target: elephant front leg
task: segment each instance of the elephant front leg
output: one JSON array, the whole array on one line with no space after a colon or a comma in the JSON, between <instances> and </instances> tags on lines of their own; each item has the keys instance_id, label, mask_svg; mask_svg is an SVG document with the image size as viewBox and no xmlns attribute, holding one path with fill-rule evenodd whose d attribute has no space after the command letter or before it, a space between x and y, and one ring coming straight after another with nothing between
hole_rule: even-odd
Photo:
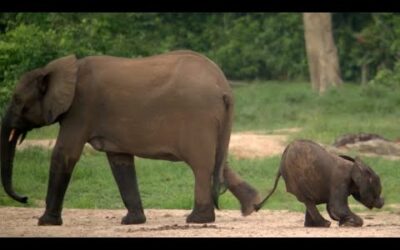
<instances>
[{"instance_id":1,"label":"elephant front leg","mask_svg":"<svg viewBox=\"0 0 400 250\"><path fill-rule=\"evenodd\" d=\"M47 194L46 199L46 209L43 215L39 218L38 225L62 225L63 221L61 216L63 200L70 180L73 169L79 157L70 154L65 150L61 149L56 146L53 152L51 162Z\"/></svg>"},{"instance_id":2,"label":"elephant front leg","mask_svg":"<svg viewBox=\"0 0 400 250\"><path fill-rule=\"evenodd\" d=\"M328 207L328 211L332 219L339 221L339 226L350 227L361 227L363 224L363 219L358 216L352 212L351 211L347 204L342 205L335 203L330 203L326 206Z\"/></svg>"},{"instance_id":3,"label":"elephant front leg","mask_svg":"<svg viewBox=\"0 0 400 250\"><path fill-rule=\"evenodd\" d=\"M225 163L224 172L223 171L224 176L225 184L229 190L239 201L241 205L241 211L243 216L250 215L255 209L255 205L260 203L261 199L257 190L247 183L226 164Z\"/></svg>"},{"instance_id":4,"label":"elephant front leg","mask_svg":"<svg viewBox=\"0 0 400 250\"><path fill-rule=\"evenodd\" d=\"M354 227L361 227L363 224L363 219L358 216L351 211L348 205L346 186L343 184L331 190L332 194L327 205L328 212L332 219L339 221L339 226Z\"/></svg>"},{"instance_id":5,"label":"elephant front leg","mask_svg":"<svg viewBox=\"0 0 400 250\"><path fill-rule=\"evenodd\" d=\"M306 207L305 220L304 226L307 227L330 227L331 223L331 222L324 219L318 210L315 204L307 202L306 204L305 202Z\"/></svg>"},{"instance_id":6,"label":"elephant front leg","mask_svg":"<svg viewBox=\"0 0 400 250\"><path fill-rule=\"evenodd\" d=\"M118 186L124 204L128 211L127 215L122 218L121 224L141 224L146 222L146 218L144 213L140 196L136 174L134 163L133 156L128 154L112 153L107 153L107 157L111 167L113 175Z\"/></svg>"}]
</instances>

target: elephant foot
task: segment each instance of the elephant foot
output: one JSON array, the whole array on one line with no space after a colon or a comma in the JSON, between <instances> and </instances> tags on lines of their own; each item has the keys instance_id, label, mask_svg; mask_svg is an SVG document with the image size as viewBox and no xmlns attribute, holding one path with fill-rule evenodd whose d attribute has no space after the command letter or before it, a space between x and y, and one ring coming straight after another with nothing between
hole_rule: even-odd
<instances>
[{"instance_id":1,"label":"elephant foot","mask_svg":"<svg viewBox=\"0 0 400 250\"><path fill-rule=\"evenodd\" d=\"M199 205L195 204L195 206L191 214L187 217L186 222L187 223L210 223L215 221L215 216L214 207L212 204L204 205Z\"/></svg>"},{"instance_id":2,"label":"elephant foot","mask_svg":"<svg viewBox=\"0 0 400 250\"><path fill-rule=\"evenodd\" d=\"M142 213L134 213L128 212L127 215L122 218L121 223L121 224L125 225L138 224L142 224L146 222L146 218L144 214Z\"/></svg>"},{"instance_id":3,"label":"elephant foot","mask_svg":"<svg viewBox=\"0 0 400 250\"><path fill-rule=\"evenodd\" d=\"M38 223L39 226L49 226L58 225L62 225L63 222L61 216L56 216L50 215L45 213L39 218Z\"/></svg>"},{"instance_id":4,"label":"elephant foot","mask_svg":"<svg viewBox=\"0 0 400 250\"><path fill-rule=\"evenodd\" d=\"M326 228L330 227L331 223L330 221L325 220L316 222L314 221L308 221L306 220L304 224L305 227L324 227Z\"/></svg>"},{"instance_id":5,"label":"elephant foot","mask_svg":"<svg viewBox=\"0 0 400 250\"><path fill-rule=\"evenodd\" d=\"M339 221L339 226L344 227L361 227L363 224L363 220L359 217L351 217Z\"/></svg>"},{"instance_id":6,"label":"elephant foot","mask_svg":"<svg viewBox=\"0 0 400 250\"><path fill-rule=\"evenodd\" d=\"M259 195L258 191L256 190L246 182L242 182L237 185L230 187L229 189L232 193L239 201L241 205L241 212L243 216L247 216L251 214L255 209L255 205L260 203L261 202L261 198Z\"/></svg>"}]
</instances>

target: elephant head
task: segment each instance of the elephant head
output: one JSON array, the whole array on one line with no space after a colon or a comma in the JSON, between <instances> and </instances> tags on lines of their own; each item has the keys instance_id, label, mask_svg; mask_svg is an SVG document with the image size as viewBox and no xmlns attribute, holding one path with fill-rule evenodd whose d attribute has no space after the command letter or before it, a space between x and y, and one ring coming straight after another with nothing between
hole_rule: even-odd
<instances>
[{"instance_id":1,"label":"elephant head","mask_svg":"<svg viewBox=\"0 0 400 250\"><path fill-rule=\"evenodd\" d=\"M370 209L374 208L381 208L384 204L384 199L380 197L382 189L380 179L378 175L376 175L374 171L357 157L353 161L354 163L351 172L352 183L351 192L352 196L358 201Z\"/></svg>"},{"instance_id":2,"label":"elephant head","mask_svg":"<svg viewBox=\"0 0 400 250\"><path fill-rule=\"evenodd\" d=\"M23 203L27 203L27 198L16 194L12 186L12 177L13 163L16 144L19 138L21 144L27 133L31 129L51 124L57 121L60 116L69 109L73 100L75 91L78 70L76 57L73 54L53 61L44 67L33 70L24 74L17 85L14 92L9 106L2 120L0 148L1 154L1 178L3 186L7 194L14 199Z\"/></svg>"}]
</instances>

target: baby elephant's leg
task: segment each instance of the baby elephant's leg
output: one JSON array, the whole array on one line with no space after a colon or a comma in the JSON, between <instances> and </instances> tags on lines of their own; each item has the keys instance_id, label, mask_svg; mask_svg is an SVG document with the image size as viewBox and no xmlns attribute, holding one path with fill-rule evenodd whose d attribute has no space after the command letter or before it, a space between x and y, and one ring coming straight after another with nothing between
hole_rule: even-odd
<instances>
[{"instance_id":1,"label":"baby elephant's leg","mask_svg":"<svg viewBox=\"0 0 400 250\"><path fill-rule=\"evenodd\" d=\"M307 227L330 227L331 223L330 221L325 220L319 212L315 204L314 204L310 202L306 202L305 204L306 206L305 221L304 226Z\"/></svg>"},{"instance_id":2,"label":"baby elephant's leg","mask_svg":"<svg viewBox=\"0 0 400 250\"><path fill-rule=\"evenodd\" d=\"M348 205L346 204L342 206L335 204L329 203L331 204L327 204L327 209L329 214L331 218L337 221L339 221L339 226L352 227L359 227L363 225L363 220L349 209Z\"/></svg>"},{"instance_id":3,"label":"baby elephant's leg","mask_svg":"<svg viewBox=\"0 0 400 250\"><path fill-rule=\"evenodd\" d=\"M348 204L347 193L348 192L346 186L342 185L332 189L331 196L327 205L329 215L333 219L339 221L339 226L355 227L359 227L363 225L363 220L358 216L351 211Z\"/></svg>"},{"instance_id":4,"label":"baby elephant's leg","mask_svg":"<svg viewBox=\"0 0 400 250\"><path fill-rule=\"evenodd\" d=\"M352 214L352 216L347 217L340 220L339 222L339 226L348 227L361 227L363 224L363 219L358 216L354 214Z\"/></svg>"}]
</instances>

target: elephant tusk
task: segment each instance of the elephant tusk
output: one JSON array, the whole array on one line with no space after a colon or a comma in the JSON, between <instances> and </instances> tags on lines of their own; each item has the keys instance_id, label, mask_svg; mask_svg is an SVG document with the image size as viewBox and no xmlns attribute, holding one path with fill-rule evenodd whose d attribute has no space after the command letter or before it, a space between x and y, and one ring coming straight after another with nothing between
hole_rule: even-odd
<instances>
[{"instance_id":1,"label":"elephant tusk","mask_svg":"<svg viewBox=\"0 0 400 250\"><path fill-rule=\"evenodd\" d=\"M18 145L20 145L24 140L26 136L27 132L23 133L22 134L19 138L19 142Z\"/></svg>"},{"instance_id":2,"label":"elephant tusk","mask_svg":"<svg viewBox=\"0 0 400 250\"><path fill-rule=\"evenodd\" d=\"M12 129L8 140L10 142L14 139L15 131L15 129Z\"/></svg>"}]
</instances>

